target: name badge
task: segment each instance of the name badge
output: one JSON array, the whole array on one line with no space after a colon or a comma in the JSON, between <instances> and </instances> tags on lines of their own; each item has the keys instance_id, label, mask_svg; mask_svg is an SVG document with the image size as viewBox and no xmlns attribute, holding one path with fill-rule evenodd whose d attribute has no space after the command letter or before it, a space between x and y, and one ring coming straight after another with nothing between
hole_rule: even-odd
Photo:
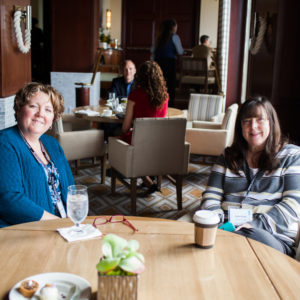
<instances>
[{"instance_id":1,"label":"name badge","mask_svg":"<svg viewBox=\"0 0 300 300\"><path fill-rule=\"evenodd\" d=\"M65 218L67 217L66 212L63 205L61 200L58 200L57 203L57 207L59 212L61 216L61 218Z\"/></svg>"},{"instance_id":2,"label":"name badge","mask_svg":"<svg viewBox=\"0 0 300 300\"><path fill-rule=\"evenodd\" d=\"M246 209L233 207L229 207L228 212L228 218L231 223L236 226L241 225L245 223L251 222L253 218L251 217L253 216L252 211L251 209Z\"/></svg>"}]
</instances>

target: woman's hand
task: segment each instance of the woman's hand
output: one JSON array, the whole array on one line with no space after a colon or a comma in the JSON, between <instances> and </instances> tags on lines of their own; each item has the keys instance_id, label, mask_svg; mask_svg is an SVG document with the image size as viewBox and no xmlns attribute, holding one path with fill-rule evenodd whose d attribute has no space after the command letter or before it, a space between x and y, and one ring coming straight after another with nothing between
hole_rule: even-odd
<instances>
[{"instance_id":1,"label":"woman's hand","mask_svg":"<svg viewBox=\"0 0 300 300\"><path fill-rule=\"evenodd\" d=\"M45 210L41 219L42 220L48 220L55 219L59 219L59 217L50 213L49 213L46 211Z\"/></svg>"},{"instance_id":2,"label":"woman's hand","mask_svg":"<svg viewBox=\"0 0 300 300\"><path fill-rule=\"evenodd\" d=\"M252 227L249 223L245 223L241 225L234 230L237 231L241 229L242 228L252 228Z\"/></svg>"}]
</instances>

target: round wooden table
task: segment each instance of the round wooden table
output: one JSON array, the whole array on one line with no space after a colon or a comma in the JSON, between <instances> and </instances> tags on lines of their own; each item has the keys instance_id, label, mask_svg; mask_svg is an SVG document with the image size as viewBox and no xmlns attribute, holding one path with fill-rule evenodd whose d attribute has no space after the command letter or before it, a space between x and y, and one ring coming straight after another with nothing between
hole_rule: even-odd
<instances>
[{"instance_id":1,"label":"round wooden table","mask_svg":"<svg viewBox=\"0 0 300 300\"><path fill-rule=\"evenodd\" d=\"M136 217L127 217L139 231L135 233L128 227L121 223L100 225L99 229L104 233L115 233L127 239L136 239L140 244L140 251L145 257L146 270L140 275L138 293L138 298L142 300L189 299L295 299L299 299L300 291L300 264L295 260L269 247L257 242L235 234L219 230L214 248L205 250L194 247L194 226L190 223L160 219ZM71 243L66 242L57 232L57 228L72 226L72 222L68 218L58 220L42 221L11 226L0 230L0 251L1 255L0 270L0 298L3 299L14 285L26 277L44 272L64 272L76 274L88 280L91 285L94 299L97 291L97 278L96 265L102 255L101 250L101 238ZM88 217L84 223L92 223L95 217Z\"/></svg>"},{"instance_id":2,"label":"round wooden table","mask_svg":"<svg viewBox=\"0 0 300 300\"><path fill-rule=\"evenodd\" d=\"M115 116L115 115L108 117L102 117L101 114L102 114L104 109L109 109L109 107L104 105L100 105L98 106L83 106L75 108L73 111L76 117L95 122L106 123L122 123L124 119L120 119ZM182 118L184 117L184 113L182 110L174 108L169 107L167 111L167 117L174 118ZM79 112L83 110L89 110L98 112L101 115L95 116L90 116L86 114L82 113Z\"/></svg>"}]
</instances>

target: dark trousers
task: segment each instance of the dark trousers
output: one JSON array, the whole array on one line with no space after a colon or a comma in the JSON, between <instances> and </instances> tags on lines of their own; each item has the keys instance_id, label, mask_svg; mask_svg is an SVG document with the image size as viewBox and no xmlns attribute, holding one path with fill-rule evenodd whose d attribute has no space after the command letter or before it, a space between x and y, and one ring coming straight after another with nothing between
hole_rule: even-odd
<instances>
[{"instance_id":1,"label":"dark trousers","mask_svg":"<svg viewBox=\"0 0 300 300\"><path fill-rule=\"evenodd\" d=\"M159 58L155 60L158 63L162 70L166 83L169 95L169 107L174 107L175 96L176 82L176 59L168 58Z\"/></svg>"},{"instance_id":2,"label":"dark trousers","mask_svg":"<svg viewBox=\"0 0 300 300\"><path fill-rule=\"evenodd\" d=\"M234 231L234 233L250 238L265 244L283 253L293 257L295 256L295 252L294 249L279 239L278 239L273 235L267 231L262 229L256 228L242 228L238 231Z\"/></svg>"}]
</instances>

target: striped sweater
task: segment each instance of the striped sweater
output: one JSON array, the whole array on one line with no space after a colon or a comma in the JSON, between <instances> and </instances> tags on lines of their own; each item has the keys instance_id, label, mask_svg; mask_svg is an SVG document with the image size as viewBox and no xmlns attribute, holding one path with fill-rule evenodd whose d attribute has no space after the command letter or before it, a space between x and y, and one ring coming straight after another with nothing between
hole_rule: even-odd
<instances>
[{"instance_id":1,"label":"striped sweater","mask_svg":"<svg viewBox=\"0 0 300 300\"><path fill-rule=\"evenodd\" d=\"M223 154L221 155L212 169L207 188L203 194L201 209L206 209L213 210L219 213L221 219L227 221L228 206L234 206L251 209L253 213L253 221L249 223L256 228L261 228L266 230L292 247L298 229L297 220L300 220L300 147L290 144L284 146L277 155L281 163L277 169L268 174L263 171L259 171L255 174L252 170L246 167L242 168L238 175L228 168Z\"/></svg>"}]
</instances>

